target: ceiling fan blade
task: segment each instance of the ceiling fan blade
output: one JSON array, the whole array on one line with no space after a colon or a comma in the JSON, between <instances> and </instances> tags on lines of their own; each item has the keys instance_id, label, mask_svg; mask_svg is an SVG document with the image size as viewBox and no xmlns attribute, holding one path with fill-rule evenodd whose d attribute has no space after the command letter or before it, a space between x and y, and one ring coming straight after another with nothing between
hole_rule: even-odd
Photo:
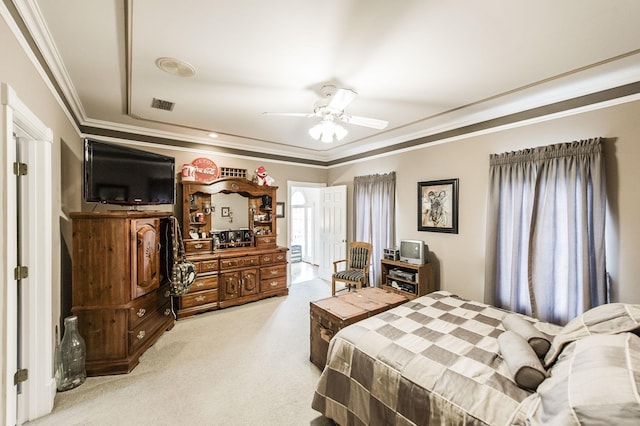
<instances>
[{"instance_id":1,"label":"ceiling fan blade","mask_svg":"<svg viewBox=\"0 0 640 426\"><path fill-rule=\"evenodd\" d=\"M349 89L344 89L340 88L331 97L329 104L326 107L336 111L342 111L354 100L357 95L356 92Z\"/></svg>"},{"instance_id":2,"label":"ceiling fan blade","mask_svg":"<svg viewBox=\"0 0 640 426\"><path fill-rule=\"evenodd\" d=\"M381 130L387 127L389 121L377 119L365 117L354 116L346 114L342 114L340 118L343 121L347 123L362 126L376 129Z\"/></svg>"},{"instance_id":3,"label":"ceiling fan blade","mask_svg":"<svg viewBox=\"0 0 640 426\"><path fill-rule=\"evenodd\" d=\"M268 115L289 116L306 117L311 118L309 117L314 117L317 115L314 113L290 113L270 112L265 112L261 113L264 115Z\"/></svg>"}]
</instances>

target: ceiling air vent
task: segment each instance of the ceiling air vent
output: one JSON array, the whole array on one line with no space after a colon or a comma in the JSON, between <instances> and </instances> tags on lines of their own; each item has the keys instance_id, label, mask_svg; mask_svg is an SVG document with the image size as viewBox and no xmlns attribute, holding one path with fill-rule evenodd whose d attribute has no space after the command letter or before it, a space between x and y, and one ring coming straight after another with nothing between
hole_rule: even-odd
<instances>
[{"instance_id":1,"label":"ceiling air vent","mask_svg":"<svg viewBox=\"0 0 640 426\"><path fill-rule=\"evenodd\" d=\"M151 106L154 108L167 111L172 111L175 105L175 103L161 99L153 98Z\"/></svg>"}]
</instances>

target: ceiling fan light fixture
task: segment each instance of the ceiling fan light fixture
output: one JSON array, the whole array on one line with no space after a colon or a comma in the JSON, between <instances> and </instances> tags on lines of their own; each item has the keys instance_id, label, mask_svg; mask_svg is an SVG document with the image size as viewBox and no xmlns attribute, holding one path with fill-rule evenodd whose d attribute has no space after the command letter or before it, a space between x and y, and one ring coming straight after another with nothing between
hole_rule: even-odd
<instances>
[{"instance_id":1,"label":"ceiling fan light fixture","mask_svg":"<svg viewBox=\"0 0 640 426\"><path fill-rule=\"evenodd\" d=\"M320 140L325 143L330 143L334 141L334 137L339 141L343 139L348 133L346 129L332 121L324 120L309 129L309 134L312 138L316 140Z\"/></svg>"}]
</instances>

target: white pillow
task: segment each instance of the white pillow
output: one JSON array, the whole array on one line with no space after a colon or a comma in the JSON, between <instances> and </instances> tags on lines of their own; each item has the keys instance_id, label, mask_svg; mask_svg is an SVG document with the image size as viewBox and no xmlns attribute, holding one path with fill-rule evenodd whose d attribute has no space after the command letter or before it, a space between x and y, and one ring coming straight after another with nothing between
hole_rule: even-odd
<instances>
[{"instance_id":1,"label":"white pillow","mask_svg":"<svg viewBox=\"0 0 640 426\"><path fill-rule=\"evenodd\" d=\"M640 396L638 392L640 388L640 338L631 332L612 335L594 335L569 343L561 353L553 367L549 371L549 377L539 386L535 395L540 400L536 411L528 420L528 424L547 424L570 425L580 424L625 425L638 425L640 417Z\"/></svg>"},{"instance_id":2,"label":"white pillow","mask_svg":"<svg viewBox=\"0 0 640 426\"><path fill-rule=\"evenodd\" d=\"M567 323L557 335L553 339L550 350L546 353L544 361L545 367L549 368L556 359L562 350L564 345L573 341L595 334L616 334L634 330L640 328L640 305L635 304L612 303L595 307L589 310Z\"/></svg>"},{"instance_id":3,"label":"white pillow","mask_svg":"<svg viewBox=\"0 0 640 426\"><path fill-rule=\"evenodd\" d=\"M515 314L507 314L502 322L506 330L515 332L524 338L536 353L539 358L543 358L546 354L551 346L551 342L542 332L535 328L531 322L520 316Z\"/></svg>"}]
</instances>

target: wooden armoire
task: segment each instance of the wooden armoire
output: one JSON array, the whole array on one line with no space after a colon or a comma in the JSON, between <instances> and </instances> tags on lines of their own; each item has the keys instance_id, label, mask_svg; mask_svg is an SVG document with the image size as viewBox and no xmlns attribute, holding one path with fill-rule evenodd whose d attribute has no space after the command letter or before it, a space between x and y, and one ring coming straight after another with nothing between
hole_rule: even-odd
<instances>
[{"instance_id":1,"label":"wooden armoire","mask_svg":"<svg viewBox=\"0 0 640 426\"><path fill-rule=\"evenodd\" d=\"M71 213L73 232L72 287L72 314L78 315L78 328L87 346L86 367L87 375L101 375L127 373L137 365L139 358L163 333L174 326L168 278L171 266L170 248L162 242L162 236L167 235L170 213L134 211L112 211L114 212Z\"/></svg>"}]
</instances>

